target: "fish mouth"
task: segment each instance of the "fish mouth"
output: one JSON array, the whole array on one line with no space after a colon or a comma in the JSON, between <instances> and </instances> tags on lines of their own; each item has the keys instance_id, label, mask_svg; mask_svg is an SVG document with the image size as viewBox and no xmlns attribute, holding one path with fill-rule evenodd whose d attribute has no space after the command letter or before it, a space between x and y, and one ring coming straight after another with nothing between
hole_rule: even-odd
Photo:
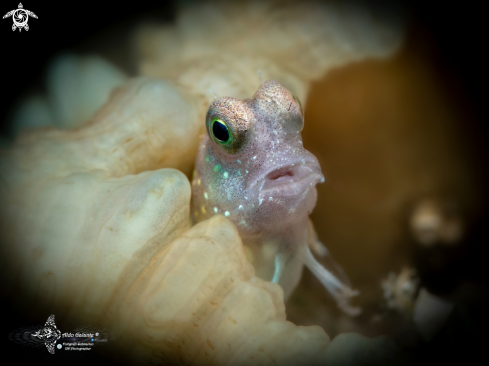
<instances>
[{"instance_id":1,"label":"fish mouth","mask_svg":"<svg viewBox=\"0 0 489 366\"><path fill-rule=\"evenodd\" d=\"M259 195L272 193L278 193L281 195L296 195L309 186L313 186L324 181L324 177L317 162L313 161L303 161L305 160L281 166L267 173L259 186Z\"/></svg>"}]
</instances>

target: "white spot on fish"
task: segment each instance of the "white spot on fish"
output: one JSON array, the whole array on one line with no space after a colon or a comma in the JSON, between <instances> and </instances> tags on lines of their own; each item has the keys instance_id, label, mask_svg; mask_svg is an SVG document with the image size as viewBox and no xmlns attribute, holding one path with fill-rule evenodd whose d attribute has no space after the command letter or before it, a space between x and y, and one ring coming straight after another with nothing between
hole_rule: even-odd
<instances>
[{"instance_id":1,"label":"white spot on fish","mask_svg":"<svg viewBox=\"0 0 489 366\"><path fill-rule=\"evenodd\" d=\"M229 217L230 215L229 211L225 211L224 214L226 217Z\"/></svg>"},{"instance_id":2,"label":"white spot on fish","mask_svg":"<svg viewBox=\"0 0 489 366\"><path fill-rule=\"evenodd\" d=\"M241 205L240 204L238 208L240 209L243 209L243 206Z\"/></svg>"},{"instance_id":3,"label":"white spot on fish","mask_svg":"<svg viewBox=\"0 0 489 366\"><path fill-rule=\"evenodd\" d=\"M218 212L218 208L216 207L214 207L214 212L217 213Z\"/></svg>"},{"instance_id":4,"label":"white spot on fish","mask_svg":"<svg viewBox=\"0 0 489 366\"><path fill-rule=\"evenodd\" d=\"M269 201L271 201L273 198L274 197L269 197Z\"/></svg>"},{"instance_id":5,"label":"white spot on fish","mask_svg":"<svg viewBox=\"0 0 489 366\"><path fill-rule=\"evenodd\" d=\"M204 192L204 197L207 201L208 197L208 193L206 192Z\"/></svg>"},{"instance_id":6,"label":"white spot on fish","mask_svg":"<svg viewBox=\"0 0 489 366\"><path fill-rule=\"evenodd\" d=\"M239 160L237 160L238 164L241 164L241 161Z\"/></svg>"},{"instance_id":7,"label":"white spot on fish","mask_svg":"<svg viewBox=\"0 0 489 366\"><path fill-rule=\"evenodd\" d=\"M224 172L223 175L223 176L226 180L228 177L228 172Z\"/></svg>"},{"instance_id":8,"label":"white spot on fish","mask_svg":"<svg viewBox=\"0 0 489 366\"><path fill-rule=\"evenodd\" d=\"M256 155L251 159L255 160L257 156Z\"/></svg>"}]
</instances>

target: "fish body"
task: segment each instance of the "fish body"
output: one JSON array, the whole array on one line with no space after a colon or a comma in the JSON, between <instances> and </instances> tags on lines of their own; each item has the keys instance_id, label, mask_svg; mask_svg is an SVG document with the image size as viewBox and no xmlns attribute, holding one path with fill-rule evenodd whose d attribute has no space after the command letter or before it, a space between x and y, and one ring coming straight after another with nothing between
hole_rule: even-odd
<instances>
[{"instance_id":1,"label":"fish body","mask_svg":"<svg viewBox=\"0 0 489 366\"><path fill-rule=\"evenodd\" d=\"M301 132L304 125L304 117L302 107L298 99L277 81L271 80L262 83L252 98L242 99L227 97L215 99L210 105L206 118L207 133L202 139L197 156L192 184L192 204L191 215L194 222L205 220L216 214L223 215L232 221L238 229L250 261L254 266L257 277L281 284L286 299L300 280L304 263L319 277L324 276L321 269L329 274L321 281L336 297L349 294L350 289L316 261L310 251L310 246L322 255L328 252L315 238L314 231L308 217L316 204L317 196L316 184L325 181L317 158L303 147Z\"/></svg>"}]
</instances>

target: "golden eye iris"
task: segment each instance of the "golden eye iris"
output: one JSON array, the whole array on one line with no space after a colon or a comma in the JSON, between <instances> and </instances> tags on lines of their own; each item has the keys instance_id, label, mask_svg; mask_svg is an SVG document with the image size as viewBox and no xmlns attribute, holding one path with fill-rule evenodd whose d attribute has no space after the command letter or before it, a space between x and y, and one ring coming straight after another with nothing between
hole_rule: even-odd
<instances>
[{"instance_id":1,"label":"golden eye iris","mask_svg":"<svg viewBox=\"0 0 489 366\"><path fill-rule=\"evenodd\" d=\"M226 126L228 125L219 119L215 118L211 120L211 123L210 130L216 142L220 144L231 144L233 139L232 136L232 132L228 126Z\"/></svg>"},{"instance_id":2,"label":"golden eye iris","mask_svg":"<svg viewBox=\"0 0 489 366\"><path fill-rule=\"evenodd\" d=\"M229 120L218 113L215 113L211 110L206 119L206 126L208 135L212 142L227 153L232 154L238 153L241 149L244 143L247 130L245 126L233 120Z\"/></svg>"}]
</instances>

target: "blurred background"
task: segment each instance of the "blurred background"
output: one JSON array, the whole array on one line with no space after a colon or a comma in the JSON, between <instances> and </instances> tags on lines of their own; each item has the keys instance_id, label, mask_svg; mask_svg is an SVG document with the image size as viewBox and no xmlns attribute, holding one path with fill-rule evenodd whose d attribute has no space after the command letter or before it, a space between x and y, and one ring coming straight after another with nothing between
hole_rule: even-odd
<instances>
[{"instance_id":1,"label":"blurred background","mask_svg":"<svg viewBox=\"0 0 489 366\"><path fill-rule=\"evenodd\" d=\"M305 105L304 146L317 156L327 179L325 184L318 186L318 203L312 217L320 239L349 276L354 288L361 290L356 302L364 311L357 319L344 316L318 282L306 269L300 286L287 305L287 317L298 325L321 325L331 337L343 332L357 332L368 336L391 335L407 351L406 362L413 363L441 362L455 359L465 363L480 356L484 348L485 330L489 324L489 294L484 249L488 241L488 127L484 96L486 55L482 4L475 1L440 5L418 1L401 3L408 9L408 27L406 41L402 49L390 60L360 62L332 71L322 80L314 84ZM29 32L12 31L12 19L3 19L0 25L3 88L0 112L0 134L4 140L12 139L13 132L8 122L19 100L34 92L43 92L45 88L44 74L52 58L64 52L101 55L131 76L136 75L137 67L131 41L134 28L143 21L172 22L179 8L175 2L160 2L156 5L142 3L126 5L86 1L80 4L23 2L24 8L33 11L40 19L29 19ZM60 362L68 360L10 343L6 337L11 330L38 323L24 314L17 314L4 299L6 318L1 327L3 336L2 347L20 362ZM431 303L438 301L447 314L441 323L423 332L416 323L416 306L420 306L422 293L429 293ZM95 354L88 353L69 361L106 362ZM2 4L4 13L18 7L16 2Z\"/></svg>"}]
</instances>

